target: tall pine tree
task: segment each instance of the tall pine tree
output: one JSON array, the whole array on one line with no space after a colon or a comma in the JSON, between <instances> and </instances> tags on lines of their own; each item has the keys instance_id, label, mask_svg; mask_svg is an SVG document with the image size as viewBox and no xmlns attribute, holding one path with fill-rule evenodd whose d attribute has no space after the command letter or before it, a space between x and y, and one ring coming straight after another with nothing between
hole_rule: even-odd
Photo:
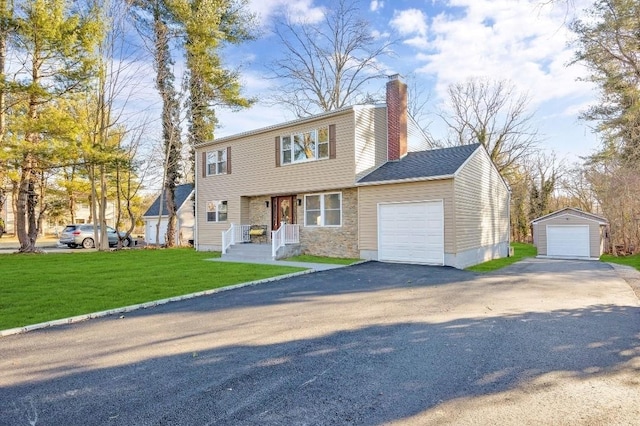
<instances>
[{"instance_id":1,"label":"tall pine tree","mask_svg":"<svg viewBox=\"0 0 640 426\"><path fill-rule=\"evenodd\" d=\"M6 86L11 95L20 106L21 114L12 131L14 137L19 137L22 141L18 147L20 151L20 177L16 208L16 228L20 244L20 252L37 252L35 245L38 234L38 216L39 188L48 158L55 154L50 150L55 147L48 143L51 136L65 131L58 121L53 120L45 113L55 101L83 89L90 84L95 72L95 48L102 35L100 23L93 11L70 10L68 2L61 0L27 0L17 5L11 20L9 39L12 54L19 58L23 68L14 81L8 82Z\"/></svg>"}]
</instances>

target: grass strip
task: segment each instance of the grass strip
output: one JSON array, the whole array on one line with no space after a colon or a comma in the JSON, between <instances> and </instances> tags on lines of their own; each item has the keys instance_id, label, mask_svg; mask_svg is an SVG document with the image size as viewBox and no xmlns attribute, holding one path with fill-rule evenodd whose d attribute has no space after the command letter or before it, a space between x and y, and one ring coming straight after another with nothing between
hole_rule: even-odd
<instances>
[{"instance_id":1,"label":"grass strip","mask_svg":"<svg viewBox=\"0 0 640 426\"><path fill-rule=\"evenodd\" d=\"M289 261L298 262L317 263L324 264L330 264L349 265L360 261L363 259L347 258L342 258L328 257L308 255L299 255L297 256L293 256L283 260Z\"/></svg>"},{"instance_id":2,"label":"grass strip","mask_svg":"<svg viewBox=\"0 0 640 426\"><path fill-rule=\"evenodd\" d=\"M638 254L627 256L616 256L605 254L600 257L601 262L607 262L620 264L630 266L640 271L640 254Z\"/></svg>"},{"instance_id":3,"label":"grass strip","mask_svg":"<svg viewBox=\"0 0 640 426\"><path fill-rule=\"evenodd\" d=\"M536 247L530 244L520 243L515 242L510 244L514 251L514 256L496 259L475 265L465 269L474 272L479 272L483 273L490 272L503 268L519 261L525 258L537 256L537 251Z\"/></svg>"},{"instance_id":4,"label":"grass strip","mask_svg":"<svg viewBox=\"0 0 640 426\"><path fill-rule=\"evenodd\" d=\"M212 252L197 252L191 249L168 249L164 250L125 250L109 252L89 252L79 251L68 254L14 254L0 255L0 329L13 328L172 297L301 271L305 268L205 261L220 255Z\"/></svg>"}]
</instances>

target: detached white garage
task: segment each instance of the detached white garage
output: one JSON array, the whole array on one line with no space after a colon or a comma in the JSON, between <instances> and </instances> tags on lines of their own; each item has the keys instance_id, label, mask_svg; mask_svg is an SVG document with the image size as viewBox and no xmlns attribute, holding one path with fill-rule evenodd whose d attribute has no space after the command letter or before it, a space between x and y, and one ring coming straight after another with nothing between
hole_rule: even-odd
<instances>
[{"instance_id":1,"label":"detached white garage","mask_svg":"<svg viewBox=\"0 0 640 426\"><path fill-rule=\"evenodd\" d=\"M378 211L379 222L378 227L378 260L385 261L444 265L444 230L443 201L439 201L430 201L378 204Z\"/></svg>"},{"instance_id":2,"label":"detached white garage","mask_svg":"<svg viewBox=\"0 0 640 426\"><path fill-rule=\"evenodd\" d=\"M605 251L607 238L608 221L603 217L571 208L567 208L536 219L532 221L534 244L538 250L538 255L543 256L563 258L573 258L596 259Z\"/></svg>"},{"instance_id":3,"label":"detached white garage","mask_svg":"<svg viewBox=\"0 0 640 426\"><path fill-rule=\"evenodd\" d=\"M194 215L194 188L192 184L184 184L176 187L175 192L175 200L177 208L177 219L175 241L175 245L188 245L193 240L195 216ZM166 244L166 235L168 224L168 212L166 204L166 196L160 197L159 195L143 216L145 224L145 242L148 244ZM161 207L160 199L164 200ZM160 221L160 225L158 229L158 221Z\"/></svg>"}]
</instances>

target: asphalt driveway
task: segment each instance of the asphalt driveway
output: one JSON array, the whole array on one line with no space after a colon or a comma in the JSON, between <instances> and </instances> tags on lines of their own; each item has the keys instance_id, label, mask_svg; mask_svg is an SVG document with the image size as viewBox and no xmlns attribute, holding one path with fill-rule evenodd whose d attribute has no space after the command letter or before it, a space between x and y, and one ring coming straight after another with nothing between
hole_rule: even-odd
<instances>
[{"instance_id":1,"label":"asphalt driveway","mask_svg":"<svg viewBox=\"0 0 640 426\"><path fill-rule=\"evenodd\" d=\"M369 263L296 277L126 314L7 337L0 339L0 425L308 425L381 424L568 425L637 424L640 417L640 305L630 286L608 265L597 262L563 261L531 259L491 275L480 276L450 268Z\"/></svg>"}]
</instances>

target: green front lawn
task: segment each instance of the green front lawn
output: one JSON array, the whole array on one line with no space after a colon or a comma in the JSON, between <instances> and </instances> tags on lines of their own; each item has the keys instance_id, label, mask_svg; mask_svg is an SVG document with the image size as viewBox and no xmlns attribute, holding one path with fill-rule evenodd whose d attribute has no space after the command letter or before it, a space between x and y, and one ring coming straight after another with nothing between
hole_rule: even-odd
<instances>
[{"instance_id":1,"label":"green front lawn","mask_svg":"<svg viewBox=\"0 0 640 426\"><path fill-rule=\"evenodd\" d=\"M629 256L616 256L605 254L600 257L600 261L621 264L633 267L638 270L640 270L640 254L637 254Z\"/></svg>"},{"instance_id":2,"label":"green front lawn","mask_svg":"<svg viewBox=\"0 0 640 426\"><path fill-rule=\"evenodd\" d=\"M327 257L308 255L300 255L283 259L287 261L303 262L314 263L331 264L350 265L357 262L361 261L363 259L347 258L341 258Z\"/></svg>"},{"instance_id":3,"label":"green front lawn","mask_svg":"<svg viewBox=\"0 0 640 426\"><path fill-rule=\"evenodd\" d=\"M303 270L304 268L205 261L220 254L200 252L189 249L170 249L166 250L126 250L110 252L91 252L77 251L70 254L22 255L12 254L0 255L0 330L17 327L120 307L282 275Z\"/></svg>"},{"instance_id":4,"label":"green front lawn","mask_svg":"<svg viewBox=\"0 0 640 426\"><path fill-rule=\"evenodd\" d=\"M515 242L510 244L514 251L514 256L497 259L486 262L467 268L467 270L475 272L491 272L503 268L528 257L535 257L537 254L537 249L532 244L518 243Z\"/></svg>"}]
</instances>

